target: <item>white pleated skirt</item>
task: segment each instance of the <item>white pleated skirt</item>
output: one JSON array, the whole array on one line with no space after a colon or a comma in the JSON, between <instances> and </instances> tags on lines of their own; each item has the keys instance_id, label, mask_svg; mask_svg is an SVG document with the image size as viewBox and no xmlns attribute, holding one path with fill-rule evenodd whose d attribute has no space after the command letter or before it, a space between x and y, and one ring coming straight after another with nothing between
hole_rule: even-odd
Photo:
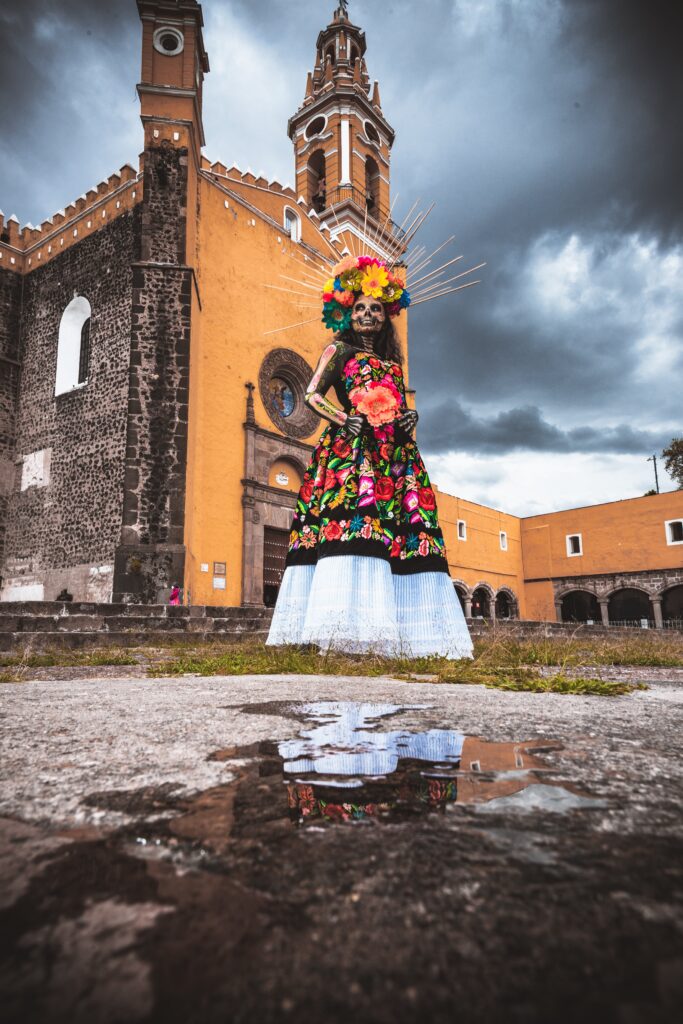
<instances>
[{"instance_id":1,"label":"white pleated skirt","mask_svg":"<svg viewBox=\"0 0 683 1024\"><path fill-rule=\"evenodd\" d=\"M267 641L269 645L314 644L322 651L334 650L350 653L372 653L390 657L413 657L438 656L451 659L472 658L472 643L459 600L449 576L441 571L395 575L386 560L360 555L322 557L315 566L289 566L284 573Z\"/></svg>"}]
</instances>

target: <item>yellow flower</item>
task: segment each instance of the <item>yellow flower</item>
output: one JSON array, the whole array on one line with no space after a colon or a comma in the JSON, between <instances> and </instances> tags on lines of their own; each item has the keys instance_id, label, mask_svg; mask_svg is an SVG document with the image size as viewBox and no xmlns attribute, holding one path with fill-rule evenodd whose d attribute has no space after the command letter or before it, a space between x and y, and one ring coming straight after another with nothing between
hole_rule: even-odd
<instances>
[{"instance_id":1,"label":"yellow flower","mask_svg":"<svg viewBox=\"0 0 683 1024\"><path fill-rule=\"evenodd\" d=\"M335 279L330 277L326 282L323 288L323 293L333 293L334 291Z\"/></svg>"},{"instance_id":2,"label":"yellow flower","mask_svg":"<svg viewBox=\"0 0 683 1024\"><path fill-rule=\"evenodd\" d=\"M369 266L361 279L361 288L364 295L375 298L381 298L383 290L388 283L388 275L386 269L382 267Z\"/></svg>"}]
</instances>

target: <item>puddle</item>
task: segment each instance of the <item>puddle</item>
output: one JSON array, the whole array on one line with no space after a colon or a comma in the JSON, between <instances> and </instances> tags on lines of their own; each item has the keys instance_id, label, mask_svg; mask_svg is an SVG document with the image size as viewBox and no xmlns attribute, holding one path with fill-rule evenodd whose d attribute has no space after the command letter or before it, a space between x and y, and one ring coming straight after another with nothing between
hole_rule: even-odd
<instances>
[{"instance_id":1,"label":"puddle","mask_svg":"<svg viewBox=\"0 0 683 1024\"><path fill-rule=\"evenodd\" d=\"M388 720L402 712L424 710L424 706L341 702L323 702L301 705L292 709L303 723L298 737L278 743L291 820L304 827L317 823L361 821L365 819L398 820L421 814L443 812L451 804L487 805L489 810L505 810L511 800L514 810L541 810L559 813L597 804L549 779L542 786L538 781L551 770L540 755L562 747L559 743L540 741L494 743L455 730L391 728ZM529 789L530 796L520 801L518 795Z\"/></svg>"}]
</instances>

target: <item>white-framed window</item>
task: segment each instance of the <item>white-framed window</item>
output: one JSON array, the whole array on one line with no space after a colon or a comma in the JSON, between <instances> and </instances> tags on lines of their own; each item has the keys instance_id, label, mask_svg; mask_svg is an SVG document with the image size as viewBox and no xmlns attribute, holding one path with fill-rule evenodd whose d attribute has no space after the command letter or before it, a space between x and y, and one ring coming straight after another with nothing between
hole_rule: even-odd
<instances>
[{"instance_id":1,"label":"white-framed window","mask_svg":"<svg viewBox=\"0 0 683 1024\"><path fill-rule=\"evenodd\" d=\"M184 37L182 32L176 28L171 26L165 26L155 30L153 37L153 44L158 53L169 56L174 56L182 52L184 47Z\"/></svg>"},{"instance_id":2,"label":"white-framed window","mask_svg":"<svg viewBox=\"0 0 683 1024\"><path fill-rule=\"evenodd\" d=\"M90 354L90 329L91 305L84 296L75 296L67 306L61 318L58 338L55 395L61 395L83 386L87 383Z\"/></svg>"},{"instance_id":3,"label":"white-framed window","mask_svg":"<svg viewBox=\"0 0 683 1024\"><path fill-rule=\"evenodd\" d=\"M668 520L665 523L667 545L672 545L683 544L683 519Z\"/></svg>"},{"instance_id":4,"label":"white-framed window","mask_svg":"<svg viewBox=\"0 0 683 1024\"><path fill-rule=\"evenodd\" d=\"M583 554L582 545L582 534L572 534L570 535L566 535L566 551L568 557L580 556Z\"/></svg>"},{"instance_id":5,"label":"white-framed window","mask_svg":"<svg viewBox=\"0 0 683 1024\"><path fill-rule=\"evenodd\" d=\"M500 546L501 550L506 551L508 550L508 539L506 531L499 531Z\"/></svg>"},{"instance_id":6,"label":"white-framed window","mask_svg":"<svg viewBox=\"0 0 683 1024\"><path fill-rule=\"evenodd\" d=\"M286 234L295 242L299 242L301 238L301 222L297 213L289 207L285 207L284 214L284 229Z\"/></svg>"},{"instance_id":7,"label":"white-framed window","mask_svg":"<svg viewBox=\"0 0 683 1024\"><path fill-rule=\"evenodd\" d=\"M462 520L457 520L457 534L458 540L463 540L464 542L467 538L467 528L466 521Z\"/></svg>"}]
</instances>

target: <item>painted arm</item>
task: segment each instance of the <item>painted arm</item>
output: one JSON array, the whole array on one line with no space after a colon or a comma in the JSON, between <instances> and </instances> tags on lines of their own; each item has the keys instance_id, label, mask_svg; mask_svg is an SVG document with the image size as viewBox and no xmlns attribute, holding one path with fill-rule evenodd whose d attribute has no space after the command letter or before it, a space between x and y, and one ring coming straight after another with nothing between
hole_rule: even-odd
<instances>
[{"instance_id":1,"label":"painted arm","mask_svg":"<svg viewBox=\"0 0 683 1024\"><path fill-rule=\"evenodd\" d=\"M363 421L361 416L349 416L325 396L341 369L341 362L344 350L341 345L331 344L324 349L312 378L306 391L305 398L306 404L324 419L344 427L352 436L356 436L360 431Z\"/></svg>"}]
</instances>

